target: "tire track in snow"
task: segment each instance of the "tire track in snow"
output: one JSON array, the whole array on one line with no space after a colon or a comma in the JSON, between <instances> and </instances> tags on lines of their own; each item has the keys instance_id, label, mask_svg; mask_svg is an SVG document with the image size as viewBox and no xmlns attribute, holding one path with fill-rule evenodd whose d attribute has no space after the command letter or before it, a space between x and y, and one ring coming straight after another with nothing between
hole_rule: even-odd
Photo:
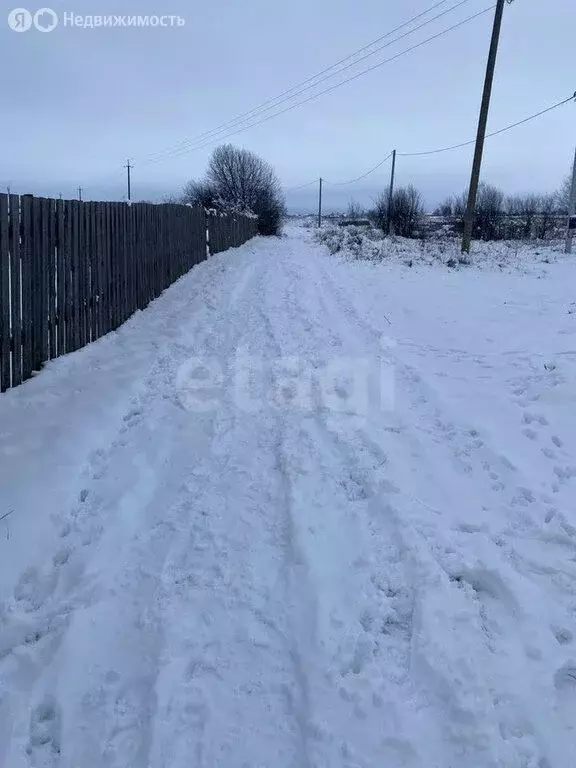
<instances>
[{"instance_id":1,"label":"tire track in snow","mask_svg":"<svg viewBox=\"0 0 576 768\"><path fill-rule=\"evenodd\" d=\"M62 589L53 593L57 619L65 611L57 645L51 644L51 656L14 653L13 641L6 649L10 665L20 663L21 708L16 705L16 694L1 707L25 733L28 689L39 713L31 719L29 742L31 766L49 759L60 760L60 753L78 764L125 766L173 765L168 757L171 744L180 749L181 765L188 765L191 754L202 764L213 765L221 745L210 740L209 718L214 715L209 691L198 685L199 670L210 669L210 663L188 646L179 661L184 666L180 686L171 687L172 657L173 630L184 620L174 608L176 585L168 578L177 540L199 510L195 472L204 466L207 474L202 480L209 494L235 462L240 484L249 466L241 470L242 431L238 448L230 452L230 423L236 423L229 406L223 420L186 413L174 384L179 365L195 354L233 353L241 322L209 310L196 320L200 330L186 326L160 355L141 394L132 401L119 434L108 450L95 452L77 508L59 520L68 558L57 555L58 565L71 568L67 582L74 599L67 610ZM294 734L290 732L289 699L298 688L285 639L289 635L280 601L274 600L276 615L268 616L269 598L259 584L251 606L239 592L233 606L236 631L244 633L244 620L250 614L252 629L243 690L237 691L236 737L229 742L234 758L251 722L270 733L263 743L280 758L285 737L285 766L293 765ZM60 582L50 570L37 589L32 575L21 583L21 597L40 609L39 623L46 624L49 587ZM244 520L246 530L245 577L249 583L252 568L263 567L259 581L269 573L265 562L259 563L249 543L263 534L254 524L265 519L264 514ZM226 561L240 542L227 536L217 543L216 560ZM245 292L250 301L253 276L249 275L241 292L230 291L230 312ZM251 765L262 747L258 730L245 755ZM203 590L223 585L217 564ZM252 694L262 694L260 714L253 720ZM71 686L63 712L58 704L58 691ZM260 692L250 678L262 664ZM10 745L11 763L17 767L18 741ZM221 296L206 297L208 308L217 308ZM201 464L211 447L220 459ZM208 552L211 541L209 531L199 544ZM38 679L30 680L30 661L34 662ZM90 600L84 604L78 598L88 588ZM227 686L219 692L225 702L231 695ZM191 451L187 441L201 428ZM231 638L229 651L244 648ZM15 616L8 615L6 619L16 632ZM227 583L232 590L236 574L231 572ZM275 506L274 495L260 501ZM148 522L140 518L145 509L150 511ZM69 729L85 734L79 741ZM83 680L82 686L73 686L74 678ZM190 641L175 633L184 646ZM13 680L12 669L1 671ZM180 731L177 723L186 723L186 731ZM230 671L237 661L229 657ZM214 626L208 632L214 642ZM248 508L253 499L243 498ZM193 604L187 607L197 617ZM228 621L224 610L222 626Z\"/></svg>"},{"instance_id":2,"label":"tire track in snow","mask_svg":"<svg viewBox=\"0 0 576 768\"><path fill-rule=\"evenodd\" d=\"M409 676L413 595L405 572L395 531L383 520L365 519L374 491L364 479L372 468L358 467L354 456L345 453L328 426L328 420L316 391L312 411L301 419L297 413L291 416L300 429L292 444L293 469L299 502L295 511L312 573L321 594L320 641L325 657L320 663L327 668L325 675L313 677L312 692L316 712L321 711L320 701L338 698L329 706L333 711L332 728L324 734L322 746L316 745L326 756L326 764L331 765L337 760L350 760L352 765L370 765L370 755L379 754L398 765L419 766L424 756L415 754L411 741L413 730L429 732L428 764L441 765L442 759L432 764L434 729L426 718L424 701L419 715L416 703L420 695ZM286 252L276 266L276 291L268 298L269 313L278 325L277 338L282 339L284 355L305 354L312 367L327 362L326 353L342 347L342 337L332 330L328 344L322 322L330 324L325 302L312 295L293 266L298 256ZM341 745L334 739L344 722L348 722ZM278 285L282 278L284 300L280 300ZM291 327L292 335L283 335L279 329ZM436 755L445 754L445 749L437 743ZM383 451L378 460L380 464L387 462ZM392 483L387 483L386 494L393 491ZM388 726L381 721L385 712ZM340 565L341 573L332 571Z\"/></svg>"},{"instance_id":3,"label":"tire track in snow","mask_svg":"<svg viewBox=\"0 0 576 768\"><path fill-rule=\"evenodd\" d=\"M262 265L254 263L241 291L234 292L229 312L216 336L221 344L220 354L228 356L223 398L215 417L215 436L209 451L204 448L189 484L201 514L188 537L174 547L164 571L169 657L160 679L161 723L174 708L194 715L190 728L187 718L155 736L154 764L183 765L187 755L194 754L197 765L234 764L264 764L273 752L277 766L310 765L307 746L308 728L306 681L293 624L293 610L300 610L292 592L298 554L290 531L289 492L284 466L282 421L264 407L253 413L238 414L231 364L235 351L272 357L271 338L259 305L261 301ZM193 607L194 622L200 616L200 627L192 628L187 617ZM223 736L222 719L229 725ZM178 585L187 584L187 594ZM216 637L212 627L220 627Z\"/></svg>"},{"instance_id":4,"label":"tire track in snow","mask_svg":"<svg viewBox=\"0 0 576 768\"><path fill-rule=\"evenodd\" d=\"M485 733L491 733L492 760L504 760L506 765L511 764L511 760L520 759L515 744L522 744L521 749L528 751L544 760L546 754L553 755L556 750L547 737L546 729L539 728L539 734L535 741L531 741L535 723L542 722L546 719L543 711L526 713L528 726L518 725L515 708L521 712L524 708L522 700L492 700L491 695L481 682L477 680L479 694L483 687L485 689L480 695L480 700L484 699L484 707L479 707L479 716L475 736L468 725L465 729L462 723L459 734L457 728L451 735L455 743L462 739L467 729L469 733L462 745L467 751L472 749L475 754L479 765L485 765L488 758L484 753ZM400 516L396 513L400 530L405 536L408 531L412 530L410 546L407 546L407 552L412 552L411 559L416 555L415 566L415 573L422 573L422 567L428 574L428 582L442 584L446 606L458 601L453 594L453 583L460 585L465 579L466 573L458 572L446 557L439 557L439 552L435 550L440 542L440 553L442 549L442 536L431 526L422 528L422 534L411 528L411 524L404 513ZM498 586L500 576L496 575L496 582L487 570L485 577L481 568L475 576L470 571L470 591L466 594L464 604L466 611L479 614L481 620L476 627L471 626L472 633L467 641L467 648L475 647L477 659L486 658L486 649L483 638L486 625L482 626L482 613L485 617L494 606L498 607L507 592L503 582ZM438 673L442 666L434 661L435 657L426 651L422 657L426 662L426 667L431 659L434 663L431 668L436 669L432 681L436 688L449 684L453 695L457 692L454 683L458 684L458 678L453 678L453 674L450 670L450 662L446 659L447 665L439 678ZM351 454L347 453L349 464L354 465L354 458L370 452L378 441L383 432L376 432L374 437L363 443L359 441L358 434L364 432L353 427L349 431L347 441L362 447ZM457 716L460 711L463 715L467 710L472 715L474 711L475 699L463 699L458 695L453 702L455 707L450 714ZM543 670L533 674L532 682L542 689L543 695L549 694L550 690L549 670ZM525 634L518 638L516 646L512 645L512 658L516 656L523 658L527 639L534 628L525 628ZM435 604L434 589L420 605L429 614L429 607ZM410 408L421 407L429 401L424 391L416 401L411 401ZM382 452L380 448L374 458L374 467L381 465ZM338 313L334 313L329 321L333 328L339 322ZM327 281L322 279L315 282L315 289L320 291ZM490 555L493 561L495 547L490 541L485 550L491 550ZM351 344L361 349L363 345L359 337ZM560 755L555 754L554 764L562 765ZM367 466L358 470L361 476L367 474ZM339 429L334 434L335 439L343 439ZM507 618L512 622L517 622L518 616L512 615ZM495 705L500 719L494 719L493 712ZM385 505L389 513L397 506L397 502L394 506ZM428 555L428 548L432 542L435 546ZM488 605L492 600L492 594L496 600L496 604ZM382 473L378 468L373 474L377 476ZM387 481L383 492L389 492ZM501 665L501 671L505 671L506 663ZM510 733L514 733L514 738L510 740ZM395 476L401 476L401 473L394 472ZM513 679L508 676L508 681L513 683ZM378 334L371 334L373 340ZM484 594L488 600L488 604L483 598ZM527 689L525 699L529 700ZM479 597L481 605L477 608ZM529 654L533 649L527 648ZM503 658L507 655L504 649ZM369 428L367 432L375 432ZM446 553L450 549L446 545ZM309 298L306 304L311 303ZM494 681L498 678L495 674ZM513 573L508 577L514 577ZM474 605L470 605L471 600Z\"/></svg>"}]
</instances>

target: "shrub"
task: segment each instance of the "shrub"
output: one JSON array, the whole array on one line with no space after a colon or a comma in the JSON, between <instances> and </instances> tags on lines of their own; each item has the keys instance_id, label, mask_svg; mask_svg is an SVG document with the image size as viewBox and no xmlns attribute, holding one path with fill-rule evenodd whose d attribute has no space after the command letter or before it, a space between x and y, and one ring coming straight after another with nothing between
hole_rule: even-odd
<instances>
[{"instance_id":1,"label":"shrub","mask_svg":"<svg viewBox=\"0 0 576 768\"><path fill-rule=\"evenodd\" d=\"M229 144L218 147L212 154L205 176L202 180L189 182L184 189L182 201L201 204L206 208L213 208L223 212L252 213L258 215L258 232L263 235L276 235L280 233L285 211L285 203L281 185L271 165L252 152Z\"/></svg>"}]
</instances>

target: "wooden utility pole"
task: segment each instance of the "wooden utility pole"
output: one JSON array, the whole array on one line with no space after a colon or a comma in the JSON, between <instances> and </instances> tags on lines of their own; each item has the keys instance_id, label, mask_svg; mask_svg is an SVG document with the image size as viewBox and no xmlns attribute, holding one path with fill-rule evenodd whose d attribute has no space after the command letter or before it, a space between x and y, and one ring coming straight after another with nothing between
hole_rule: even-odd
<instances>
[{"instance_id":1,"label":"wooden utility pole","mask_svg":"<svg viewBox=\"0 0 576 768\"><path fill-rule=\"evenodd\" d=\"M471 245L475 215L476 202L482 162L483 152L493 81L505 1L509 3L513 0L497 0L496 8L489 53L478 125L475 150L467 206L464 223L464 231L462 243L462 253L469 253Z\"/></svg>"},{"instance_id":2,"label":"wooden utility pole","mask_svg":"<svg viewBox=\"0 0 576 768\"><path fill-rule=\"evenodd\" d=\"M568 213L568 219L566 239L565 253L569 255L572 251L572 243L576 226L576 151L575 153L569 202Z\"/></svg>"},{"instance_id":3,"label":"wooden utility pole","mask_svg":"<svg viewBox=\"0 0 576 768\"><path fill-rule=\"evenodd\" d=\"M320 176L319 183L319 197L318 220L318 227L320 228L322 224L322 196L323 180Z\"/></svg>"},{"instance_id":4,"label":"wooden utility pole","mask_svg":"<svg viewBox=\"0 0 576 768\"><path fill-rule=\"evenodd\" d=\"M128 159L125 167L127 170L127 187L128 201L132 200L131 199L131 170L134 166L130 164L130 160Z\"/></svg>"},{"instance_id":5,"label":"wooden utility pole","mask_svg":"<svg viewBox=\"0 0 576 768\"><path fill-rule=\"evenodd\" d=\"M394 233L393 229L392 212L392 206L394 191L395 176L396 158L397 151L395 148L392 153L392 157L391 178L389 191L388 204L388 210L387 233L391 237Z\"/></svg>"},{"instance_id":6,"label":"wooden utility pole","mask_svg":"<svg viewBox=\"0 0 576 768\"><path fill-rule=\"evenodd\" d=\"M82 201L82 192L83 190L81 186L79 186L78 189L78 197L79 201Z\"/></svg>"}]
</instances>

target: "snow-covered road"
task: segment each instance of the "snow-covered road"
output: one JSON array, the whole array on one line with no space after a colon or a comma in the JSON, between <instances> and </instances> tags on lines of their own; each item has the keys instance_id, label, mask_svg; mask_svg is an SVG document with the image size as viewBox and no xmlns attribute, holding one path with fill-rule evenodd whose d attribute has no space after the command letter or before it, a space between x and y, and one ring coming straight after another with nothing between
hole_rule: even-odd
<instances>
[{"instance_id":1,"label":"snow-covered road","mask_svg":"<svg viewBox=\"0 0 576 768\"><path fill-rule=\"evenodd\" d=\"M5 768L566 768L574 765L576 730L576 315L569 311L576 271L573 264L550 265L545 274L521 275L348 264L331 257L298 228L279 240L258 240L204 262L116 333L51 365L31 382L0 397L0 515L11 513L0 524L0 767Z\"/></svg>"}]
</instances>

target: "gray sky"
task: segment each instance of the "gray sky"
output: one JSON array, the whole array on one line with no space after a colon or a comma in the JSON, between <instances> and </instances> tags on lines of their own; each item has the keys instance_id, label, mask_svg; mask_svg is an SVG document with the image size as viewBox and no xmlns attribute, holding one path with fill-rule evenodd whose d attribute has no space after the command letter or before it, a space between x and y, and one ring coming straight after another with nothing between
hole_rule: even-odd
<instances>
[{"instance_id":1,"label":"gray sky","mask_svg":"<svg viewBox=\"0 0 576 768\"><path fill-rule=\"evenodd\" d=\"M53 0L50 5L60 16L60 25L51 33L11 31L5 18L14 5L5 5L0 22L0 70L2 101L0 185L11 183L12 191L71 197L80 183L90 199L122 199L125 194L125 160L132 157L134 198L155 200L178 191L186 180L201 175L213 145L152 165L149 156L218 126L321 70L432 5L434 0L369 0L355 4L347 0L293 0L289 3L272 3L268 0L221 0L217 3L146 0L85 0L81 3ZM394 147L405 153L454 144L474 137L493 11L446 35L303 106L226 140L255 151L273 164L287 188L321 176L333 182L353 178L373 166ZM496 130L565 98L576 89L575 0L518 0L506 6L489 129ZM535 121L487 142L483 177L511 191L554 190L567 173L576 140L576 104L569 104ZM472 149L467 148L440 155L398 159L398 184L415 183L430 203L467 185ZM179 14L187 21L184 27L83 29L62 26L63 12L82 14ZM390 56L488 6L491 0L470 0L460 8L352 69L348 75ZM352 198L367 203L387 182L387 167L354 186L326 189L326 208L344 206ZM291 209L315 206L315 188L287 194ZM456 3L448 0L435 14Z\"/></svg>"}]
</instances>

